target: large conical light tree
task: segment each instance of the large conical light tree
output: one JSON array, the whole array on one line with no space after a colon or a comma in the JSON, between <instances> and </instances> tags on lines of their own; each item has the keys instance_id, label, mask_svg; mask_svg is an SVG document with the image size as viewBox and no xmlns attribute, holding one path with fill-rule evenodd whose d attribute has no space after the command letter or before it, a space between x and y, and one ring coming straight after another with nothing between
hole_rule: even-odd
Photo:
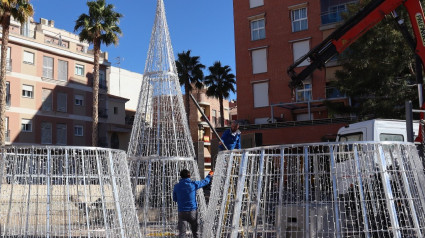
<instances>
[{"instance_id":1,"label":"large conical light tree","mask_svg":"<svg viewBox=\"0 0 425 238\"><path fill-rule=\"evenodd\" d=\"M6 137L5 132L6 98L6 80L7 52L9 37L10 22L11 18L13 18L23 24L28 20L28 17L31 17L34 13L32 5L29 2L29 0L1 0L0 5L0 20L2 28L1 53L1 61L0 84L0 145L5 145L5 139Z\"/></svg>"},{"instance_id":2,"label":"large conical light tree","mask_svg":"<svg viewBox=\"0 0 425 238\"><path fill-rule=\"evenodd\" d=\"M131 178L141 230L143 237L177 237L177 228L178 214L177 205L172 198L174 184L179 182L181 170L186 169L190 171L192 179L200 180L199 170L195 159L195 152L189 129L184 107L177 69L170 38L163 0L157 0L156 14L149 47L137 109L128 150L128 158ZM198 210L202 220L206 205L202 191L198 190L197 194Z\"/></svg>"},{"instance_id":3,"label":"large conical light tree","mask_svg":"<svg viewBox=\"0 0 425 238\"><path fill-rule=\"evenodd\" d=\"M122 34L119 24L122 14L118 13L114 11L114 5L110 4L106 4L105 0L97 0L95 1L88 1L87 5L89 9L89 14L81 14L76 21L74 31L80 31L79 35L80 41L86 41L93 44L94 58L93 87L93 114L92 118L93 122L92 131L92 145L97 147L98 139L98 117L99 85L99 68L100 50L101 44L109 45L111 44L118 45L119 38Z\"/></svg>"}]
</instances>

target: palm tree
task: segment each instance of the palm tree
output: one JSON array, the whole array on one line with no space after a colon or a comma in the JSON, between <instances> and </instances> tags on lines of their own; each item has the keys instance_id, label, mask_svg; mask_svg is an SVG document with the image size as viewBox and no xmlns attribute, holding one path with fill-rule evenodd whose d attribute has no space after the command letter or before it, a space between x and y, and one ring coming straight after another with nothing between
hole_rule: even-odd
<instances>
[{"instance_id":1,"label":"palm tree","mask_svg":"<svg viewBox=\"0 0 425 238\"><path fill-rule=\"evenodd\" d=\"M221 126L224 127L224 114L223 99L228 98L231 90L235 94L235 90L234 86L236 83L235 74L230 73L231 69L229 65L222 66L220 61L216 61L213 65L209 67L210 75L206 76L204 83L208 88L206 92L207 96L216 98L219 100L220 106Z\"/></svg>"},{"instance_id":2,"label":"palm tree","mask_svg":"<svg viewBox=\"0 0 425 238\"><path fill-rule=\"evenodd\" d=\"M0 84L0 145L5 145L5 129L6 99L6 80L7 52L9 36L10 23L11 17L18 21L22 24L26 22L29 17L33 16L34 11L32 6L29 2L29 0L2 0L0 3L0 18L2 29L1 61Z\"/></svg>"},{"instance_id":3,"label":"palm tree","mask_svg":"<svg viewBox=\"0 0 425 238\"><path fill-rule=\"evenodd\" d=\"M190 104L189 106L190 98L190 94L193 89L193 85L200 90L203 86L204 75L202 70L206 67L199 62L200 56L190 56L191 51L189 49L187 52L183 51L184 52L178 54L178 60L176 60L176 64L180 85L183 85L185 90L185 102L186 100L185 107L187 116L187 120L189 121L190 109Z\"/></svg>"},{"instance_id":4,"label":"palm tree","mask_svg":"<svg viewBox=\"0 0 425 238\"><path fill-rule=\"evenodd\" d=\"M105 0L96 0L94 1L88 1L87 5L89 9L89 14L81 14L76 21L74 31L80 31L79 36L80 41L86 41L93 44L94 58L93 87L93 114L92 118L93 122L92 139L92 145L97 147L98 137L98 116L99 70L99 66L100 48L102 43L106 45L112 44L117 45L120 37L122 34L121 30L118 25L122 14L118 13L114 11L114 5L110 4L106 4Z\"/></svg>"}]
</instances>

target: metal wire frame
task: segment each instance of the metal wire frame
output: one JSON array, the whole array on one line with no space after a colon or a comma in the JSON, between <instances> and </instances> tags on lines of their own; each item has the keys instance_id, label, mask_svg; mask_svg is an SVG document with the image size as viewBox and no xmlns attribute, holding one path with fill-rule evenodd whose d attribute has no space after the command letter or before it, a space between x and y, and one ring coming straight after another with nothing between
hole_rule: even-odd
<instances>
[{"instance_id":1,"label":"metal wire frame","mask_svg":"<svg viewBox=\"0 0 425 238\"><path fill-rule=\"evenodd\" d=\"M351 237L422 237L425 232L425 196L423 185L425 181L424 168L414 144L406 143L386 143L360 142L344 144L331 143L287 145L221 152L218 157L204 229L204 237Z\"/></svg>"},{"instance_id":2,"label":"metal wire frame","mask_svg":"<svg viewBox=\"0 0 425 238\"><path fill-rule=\"evenodd\" d=\"M156 157L158 158L148 157L143 158L139 157L129 157L130 178L133 192L135 197L137 214L138 214L142 235L144 237L177 237L177 227L178 217L177 204L173 201L172 197L174 185L178 183L180 179L180 171L187 168L191 173L191 178L195 180L200 180L199 170L196 161L191 158L174 157L170 158ZM198 189L197 193L198 211L200 226L202 228L206 206L204 195L202 189ZM192 237L190 232L184 237ZM185 229L189 232L190 229Z\"/></svg>"},{"instance_id":3,"label":"metal wire frame","mask_svg":"<svg viewBox=\"0 0 425 238\"><path fill-rule=\"evenodd\" d=\"M34 146L28 147L0 147L0 237L137 237L141 236L135 211L134 200L131 190L125 152L117 150L82 147L38 147Z\"/></svg>"},{"instance_id":4,"label":"metal wire frame","mask_svg":"<svg viewBox=\"0 0 425 238\"><path fill-rule=\"evenodd\" d=\"M190 157L195 157L195 154L184 108L181 90L168 28L163 0L157 0L157 4L156 15L149 46L138 105L133 126L128 152L128 156L139 156Z\"/></svg>"}]
</instances>

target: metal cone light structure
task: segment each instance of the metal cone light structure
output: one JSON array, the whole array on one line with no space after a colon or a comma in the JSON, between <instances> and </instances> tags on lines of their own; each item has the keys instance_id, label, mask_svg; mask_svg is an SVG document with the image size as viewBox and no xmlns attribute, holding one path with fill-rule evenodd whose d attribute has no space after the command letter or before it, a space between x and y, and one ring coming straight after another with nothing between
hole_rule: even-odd
<instances>
[{"instance_id":1,"label":"metal cone light structure","mask_svg":"<svg viewBox=\"0 0 425 238\"><path fill-rule=\"evenodd\" d=\"M218 156L204 230L204 237L222 238L253 237L287 237L320 238L337 237L342 238L357 237L425 237L425 190L424 186L425 178L423 163L414 144L401 142L351 142L349 143L325 143L273 146L221 152Z\"/></svg>"},{"instance_id":2,"label":"metal cone light structure","mask_svg":"<svg viewBox=\"0 0 425 238\"><path fill-rule=\"evenodd\" d=\"M127 238L140 237L140 232L134 204L134 200L130 188L129 172L126 162L126 155L124 151L87 147L21 147L11 146L0 148L0 237L94 237L101 238L114 237Z\"/></svg>"},{"instance_id":3,"label":"metal cone light structure","mask_svg":"<svg viewBox=\"0 0 425 238\"><path fill-rule=\"evenodd\" d=\"M128 150L130 174L133 192L136 198L136 207L143 237L175 237L177 233L177 223L178 219L177 205L172 198L173 188L180 178L179 174L182 169L188 169L191 173L193 179L200 180L197 163L194 159L195 153L187 122L178 76L166 19L163 0L158 0L155 20L152 32L150 43L139 100ZM202 215L206 209L205 201L202 191L197 193L198 209Z\"/></svg>"},{"instance_id":4,"label":"metal cone light structure","mask_svg":"<svg viewBox=\"0 0 425 238\"><path fill-rule=\"evenodd\" d=\"M189 131L178 77L165 14L164 4L162 0L158 0L157 5L155 22L153 27L148 54L145 67L140 95L128 151L129 156L146 156L175 157L194 157L195 155L191 137Z\"/></svg>"}]
</instances>

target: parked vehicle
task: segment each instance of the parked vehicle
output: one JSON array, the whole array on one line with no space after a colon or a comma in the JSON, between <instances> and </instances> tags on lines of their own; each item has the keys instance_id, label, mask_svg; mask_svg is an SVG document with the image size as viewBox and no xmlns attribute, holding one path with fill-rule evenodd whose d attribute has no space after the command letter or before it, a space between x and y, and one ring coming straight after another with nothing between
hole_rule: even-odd
<instances>
[{"instance_id":1,"label":"parked vehicle","mask_svg":"<svg viewBox=\"0 0 425 238\"><path fill-rule=\"evenodd\" d=\"M402 120L386 119L375 119L351 124L347 126L343 127L338 130L337 141L339 142L362 141L402 141L406 142L407 140L406 121ZM414 132L414 138L418 137L419 126L418 122L414 122L413 128Z\"/></svg>"}]
</instances>

